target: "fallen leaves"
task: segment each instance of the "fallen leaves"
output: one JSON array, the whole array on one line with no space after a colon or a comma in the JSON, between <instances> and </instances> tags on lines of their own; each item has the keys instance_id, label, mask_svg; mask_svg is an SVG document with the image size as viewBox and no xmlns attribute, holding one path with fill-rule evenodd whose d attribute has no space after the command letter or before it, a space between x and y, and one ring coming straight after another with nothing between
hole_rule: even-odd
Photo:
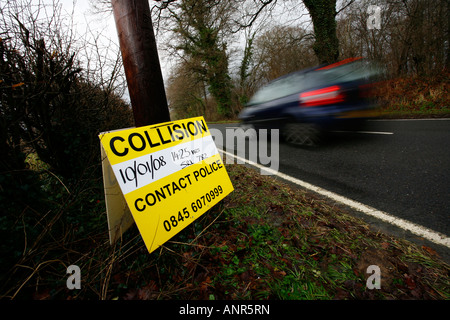
<instances>
[{"instance_id":1,"label":"fallen leaves","mask_svg":"<svg viewBox=\"0 0 450 320\"><path fill-rule=\"evenodd\" d=\"M23 82L19 82L21 83L14 84L10 87L13 89L23 86L25 83Z\"/></svg>"},{"instance_id":2,"label":"fallen leaves","mask_svg":"<svg viewBox=\"0 0 450 320\"><path fill-rule=\"evenodd\" d=\"M325 299L449 299L448 289L449 269L447 265L428 260L422 253L437 258L435 251L429 247L414 248L388 236L371 232L364 224L347 216L343 212L332 209L318 199L311 199L280 184L271 187L272 180L257 174L253 177L250 170L237 166L228 169L236 191L222 202L220 210L214 210L204 215L189 228L180 233L157 252L149 255L141 242L142 251L135 248L129 250L133 252L114 266L109 285L109 298L129 300L172 299ZM377 265L381 271L381 289L370 290L365 286L369 275L366 269L371 265ZM49 299L49 291L43 289L35 292L34 299ZM249 186L248 179L255 180Z\"/></svg>"},{"instance_id":3,"label":"fallen leaves","mask_svg":"<svg viewBox=\"0 0 450 320\"><path fill-rule=\"evenodd\" d=\"M431 255L436 256L438 256L437 252L433 249L427 246L423 245L422 244L422 249L424 250Z\"/></svg>"},{"instance_id":4,"label":"fallen leaves","mask_svg":"<svg viewBox=\"0 0 450 320\"><path fill-rule=\"evenodd\" d=\"M150 281L148 284L141 288L135 289L133 289L127 292L123 298L125 300L153 300L157 299L160 294L160 293L157 286L155 281Z\"/></svg>"}]
</instances>

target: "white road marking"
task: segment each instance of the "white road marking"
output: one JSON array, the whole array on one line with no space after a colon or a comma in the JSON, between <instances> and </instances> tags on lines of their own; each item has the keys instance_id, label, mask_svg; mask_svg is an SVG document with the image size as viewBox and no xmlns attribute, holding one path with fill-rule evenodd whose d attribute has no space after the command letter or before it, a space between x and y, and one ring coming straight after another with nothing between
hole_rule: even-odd
<instances>
[{"instance_id":1,"label":"white road marking","mask_svg":"<svg viewBox=\"0 0 450 320\"><path fill-rule=\"evenodd\" d=\"M342 133L355 133L370 134L387 135L392 135L395 133L391 132L385 132L367 131L344 131L336 130L331 132Z\"/></svg>"},{"instance_id":2,"label":"white road marking","mask_svg":"<svg viewBox=\"0 0 450 320\"><path fill-rule=\"evenodd\" d=\"M331 132L342 133L353 133L370 134L387 135L392 135L395 133L391 132L387 132L369 131L351 131L339 130L335 130ZM238 129L241 127L226 127L226 129Z\"/></svg>"},{"instance_id":3,"label":"white road marking","mask_svg":"<svg viewBox=\"0 0 450 320\"><path fill-rule=\"evenodd\" d=\"M420 118L418 119L370 119L367 121L450 121L450 118L426 118L420 119Z\"/></svg>"},{"instance_id":4,"label":"white road marking","mask_svg":"<svg viewBox=\"0 0 450 320\"><path fill-rule=\"evenodd\" d=\"M367 215L373 217L401 228L435 243L450 248L450 239L448 236L414 223L391 215L387 213L337 194L335 193L282 173L246 159L240 157L218 148L219 152L225 154L238 160L249 164L260 169L266 170L269 174L277 176L285 180L289 181L307 189L336 201Z\"/></svg>"}]
</instances>

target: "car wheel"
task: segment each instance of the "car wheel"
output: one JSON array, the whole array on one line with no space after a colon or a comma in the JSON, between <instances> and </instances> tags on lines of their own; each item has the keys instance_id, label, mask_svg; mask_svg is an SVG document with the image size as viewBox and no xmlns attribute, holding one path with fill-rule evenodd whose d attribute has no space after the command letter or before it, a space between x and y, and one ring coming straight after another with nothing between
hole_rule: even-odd
<instances>
[{"instance_id":1,"label":"car wheel","mask_svg":"<svg viewBox=\"0 0 450 320\"><path fill-rule=\"evenodd\" d=\"M314 146L318 144L320 131L316 124L306 123L288 122L284 127L282 133L284 140L289 143L296 145L305 146Z\"/></svg>"}]
</instances>

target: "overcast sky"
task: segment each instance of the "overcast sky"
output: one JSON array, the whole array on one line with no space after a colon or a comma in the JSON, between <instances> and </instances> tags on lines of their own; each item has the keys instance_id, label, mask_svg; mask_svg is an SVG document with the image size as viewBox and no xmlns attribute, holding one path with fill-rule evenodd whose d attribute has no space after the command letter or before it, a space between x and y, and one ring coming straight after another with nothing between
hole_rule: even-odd
<instances>
[{"instance_id":1,"label":"overcast sky","mask_svg":"<svg viewBox=\"0 0 450 320\"><path fill-rule=\"evenodd\" d=\"M90 2L96 0L59 0L62 7L62 14L73 17L74 28L78 39L83 43L86 39L92 42L93 37L98 37L96 40L102 49L101 54L115 57L119 50L118 39L114 18L112 12L106 13L94 13ZM307 11L300 2L283 1L276 6L270 17L267 17L268 25L280 24L289 25L298 25L301 19L304 28L311 27L309 15ZM238 70L238 66L244 49L245 42L243 33L233 43L229 43L229 48L234 52L231 58L230 63L231 72ZM176 62L172 56L166 56L161 44L158 47L160 63L164 80L166 84L170 74L171 68ZM129 101L128 93L126 91L124 98ZM54 0L44 0L44 2L50 3ZM259 23L263 23L261 18Z\"/></svg>"},{"instance_id":2,"label":"overcast sky","mask_svg":"<svg viewBox=\"0 0 450 320\"><path fill-rule=\"evenodd\" d=\"M89 2L93 0L60 0L63 7L63 13L71 14L73 9L73 17L78 36L83 36L87 34L89 28L92 34L100 33L106 44L110 40L111 40L118 45L118 38L116 30L115 23L112 13L108 14L93 14L91 6ZM305 8L303 15L299 12L292 12L292 10L285 10L286 8L282 5L276 7L276 9L272 18L276 24L299 24L298 17L302 15L302 21L309 20L309 16ZM160 60L164 78L166 80L170 72L171 61L170 58L164 56L164 52L160 49L159 52ZM235 48L239 51L244 49L244 41L238 41L229 45L231 48ZM302 9L297 7L295 11ZM50 2L53 0L45 0ZM282 10L286 13L281 13Z\"/></svg>"},{"instance_id":3,"label":"overcast sky","mask_svg":"<svg viewBox=\"0 0 450 320\"><path fill-rule=\"evenodd\" d=\"M71 15L73 10L73 18L77 33L80 36L84 36L91 33L93 35L101 34L100 40L104 45L108 45L109 41L113 41L118 47L118 38L114 18L112 13L94 14L90 4L90 0L61 0L62 8L64 14L66 13ZM164 80L167 80L170 72L170 61L164 57L164 52L159 50L160 59ZM51 2L53 0L46 0Z\"/></svg>"}]
</instances>

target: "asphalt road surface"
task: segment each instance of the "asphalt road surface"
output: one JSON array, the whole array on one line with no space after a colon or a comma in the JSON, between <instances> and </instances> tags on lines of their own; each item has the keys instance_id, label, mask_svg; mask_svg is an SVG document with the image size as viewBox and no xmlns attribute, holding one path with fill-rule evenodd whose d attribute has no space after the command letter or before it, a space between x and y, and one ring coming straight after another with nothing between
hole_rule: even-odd
<instances>
[{"instance_id":1,"label":"asphalt road surface","mask_svg":"<svg viewBox=\"0 0 450 320\"><path fill-rule=\"evenodd\" d=\"M440 119L436 120L381 120L369 121L364 131L354 132L336 132L319 146L312 148L303 148L281 143L279 150L279 171L295 178L302 180L351 199L445 235L450 236L450 119ZM225 128L236 128L236 124L209 125L213 128L220 129L225 137ZM221 143L216 143L219 148Z\"/></svg>"}]
</instances>

